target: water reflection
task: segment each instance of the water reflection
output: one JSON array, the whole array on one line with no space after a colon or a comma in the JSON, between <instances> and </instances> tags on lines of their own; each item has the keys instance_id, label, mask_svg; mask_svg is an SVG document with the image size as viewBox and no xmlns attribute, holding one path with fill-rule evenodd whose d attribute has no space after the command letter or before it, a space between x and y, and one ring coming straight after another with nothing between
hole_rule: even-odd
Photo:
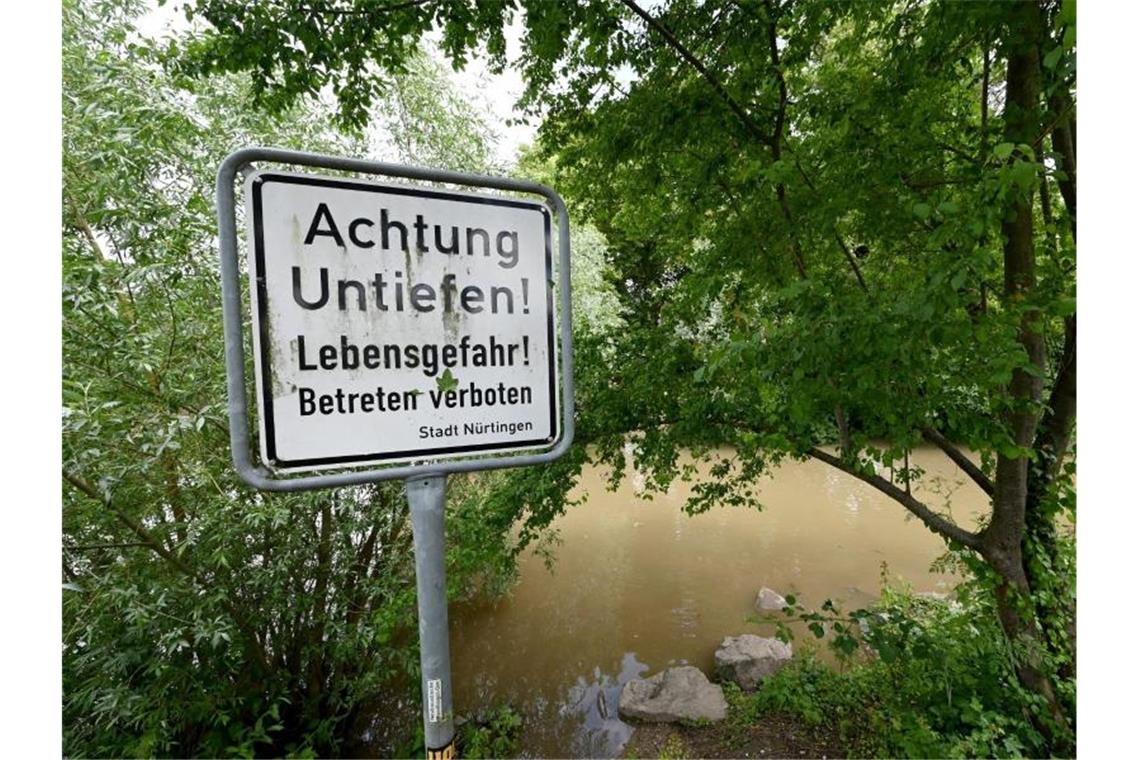
<instances>
[{"instance_id":1,"label":"water reflection","mask_svg":"<svg viewBox=\"0 0 1140 760\"><path fill-rule=\"evenodd\" d=\"M576 757L589 757L610 758L618 754L633 732L633 728L618 718L618 703L621 690L626 682L643 674L649 670L649 666L637 660L635 652L626 652L622 659L619 671L613 675L601 672L599 668L594 669L591 682L580 676L568 692L559 714L565 719L577 725L572 741L570 754Z\"/></svg>"}]
</instances>

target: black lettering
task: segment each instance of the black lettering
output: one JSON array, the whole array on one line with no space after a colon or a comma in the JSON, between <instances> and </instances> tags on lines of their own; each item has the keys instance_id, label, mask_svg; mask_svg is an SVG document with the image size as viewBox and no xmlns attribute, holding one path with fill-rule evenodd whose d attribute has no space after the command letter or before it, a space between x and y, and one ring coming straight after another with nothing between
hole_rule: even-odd
<instances>
[{"instance_id":1,"label":"black lettering","mask_svg":"<svg viewBox=\"0 0 1140 760\"><path fill-rule=\"evenodd\" d=\"M365 368L370 369L377 369L380 365L380 350L378 346L374 344L367 344L363 350L363 363Z\"/></svg>"},{"instance_id":2,"label":"black lettering","mask_svg":"<svg viewBox=\"0 0 1140 760\"><path fill-rule=\"evenodd\" d=\"M416 232L417 252L422 253L427 252L428 249L425 242L424 237L427 225L424 221L422 214L417 214L414 225Z\"/></svg>"},{"instance_id":3,"label":"black lettering","mask_svg":"<svg viewBox=\"0 0 1140 760\"><path fill-rule=\"evenodd\" d=\"M381 209L381 245L384 250L389 250L389 229L394 228L399 231L401 240L400 249L405 252L408 250L407 229L405 225L399 222L393 221L389 221L387 209Z\"/></svg>"},{"instance_id":4,"label":"black lettering","mask_svg":"<svg viewBox=\"0 0 1140 760\"><path fill-rule=\"evenodd\" d=\"M492 334L489 344L490 362L490 366L507 366L506 355L506 345L497 341Z\"/></svg>"},{"instance_id":5,"label":"black lettering","mask_svg":"<svg viewBox=\"0 0 1140 760\"><path fill-rule=\"evenodd\" d=\"M297 341L299 368L303 371L314 370L318 368L316 364L307 363L305 355L305 341L304 336L298 336Z\"/></svg>"},{"instance_id":6,"label":"black lettering","mask_svg":"<svg viewBox=\"0 0 1140 760\"><path fill-rule=\"evenodd\" d=\"M310 245L316 236L325 236L332 237L341 248L345 247L344 241L338 230L326 203L319 203L304 242L305 245ZM322 217L327 220L329 228L325 230L318 229Z\"/></svg>"},{"instance_id":7,"label":"black lettering","mask_svg":"<svg viewBox=\"0 0 1140 760\"><path fill-rule=\"evenodd\" d=\"M419 354L415 345L408 345L404 347L404 363L408 368L413 369L420 365L420 359ZM397 362L397 368L400 366Z\"/></svg>"},{"instance_id":8,"label":"black lettering","mask_svg":"<svg viewBox=\"0 0 1140 760\"><path fill-rule=\"evenodd\" d=\"M455 283L456 275L449 273L444 275L442 280L440 289L443 294L444 303L443 308L444 311L450 313L453 311L453 294L456 290L456 285Z\"/></svg>"},{"instance_id":9,"label":"black lettering","mask_svg":"<svg viewBox=\"0 0 1140 760\"><path fill-rule=\"evenodd\" d=\"M496 240L498 253L502 260L498 263L501 268L512 268L518 263L518 234L514 231L504 231L499 233ZM512 242L509 250L504 247L504 239Z\"/></svg>"},{"instance_id":10,"label":"black lettering","mask_svg":"<svg viewBox=\"0 0 1140 760\"><path fill-rule=\"evenodd\" d=\"M299 390L298 396L300 407L300 416L310 416L315 413L316 407L314 401L315 393L311 388L301 387Z\"/></svg>"},{"instance_id":11,"label":"black lettering","mask_svg":"<svg viewBox=\"0 0 1140 760\"><path fill-rule=\"evenodd\" d=\"M420 355L424 374L430 377L436 375L439 369L438 348L435 344L423 344Z\"/></svg>"},{"instance_id":12,"label":"black lettering","mask_svg":"<svg viewBox=\"0 0 1140 760\"><path fill-rule=\"evenodd\" d=\"M383 279L383 273L378 272L375 276L373 283L376 296L376 300L379 310L383 311L387 311L388 307L384 300L384 289L388 283Z\"/></svg>"},{"instance_id":13,"label":"black lettering","mask_svg":"<svg viewBox=\"0 0 1140 760\"><path fill-rule=\"evenodd\" d=\"M383 351L383 363L385 368L390 369L399 369L401 366L401 357L399 345L389 344L385 344Z\"/></svg>"},{"instance_id":14,"label":"black lettering","mask_svg":"<svg viewBox=\"0 0 1140 760\"><path fill-rule=\"evenodd\" d=\"M359 350L357 346L348 342L347 336L341 334L341 368L350 370L359 368L360 364L360 357Z\"/></svg>"},{"instance_id":15,"label":"black lettering","mask_svg":"<svg viewBox=\"0 0 1140 760\"><path fill-rule=\"evenodd\" d=\"M435 309L434 303L436 296L435 290L429 285L421 283L412 286L409 290L409 294L412 307L416 310L422 312L429 312Z\"/></svg>"},{"instance_id":16,"label":"black lettering","mask_svg":"<svg viewBox=\"0 0 1140 760\"><path fill-rule=\"evenodd\" d=\"M301 290L301 272L299 267L295 266L292 269L292 276L293 294L295 302L303 308L309 310L315 310L324 306L327 302L329 297L328 278L328 272L326 268L322 267L319 269L321 297L315 302L306 301L302 295Z\"/></svg>"},{"instance_id":17,"label":"black lettering","mask_svg":"<svg viewBox=\"0 0 1140 760\"><path fill-rule=\"evenodd\" d=\"M340 280L338 286L338 306L340 310L347 311L347 300L346 293L349 288L356 290L358 309L362 311L366 311L366 290L364 284L358 281L352 280Z\"/></svg>"},{"instance_id":18,"label":"black lettering","mask_svg":"<svg viewBox=\"0 0 1140 760\"><path fill-rule=\"evenodd\" d=\"M506 313L510 314L514 314L513 292L509 287L496 286L492 286L490 298L491 302L491 309L493 314L499 313L499 301L498 296L505 296L507 305Z\"/></svg>"},{"instance_id":19,"label":"black lettering","mask_svg":"<svg viewBox=\"0 0 1140 760\"><path fill-rule=\"evenodd\" d=\"M460 294L461 305L464 310L470 313L479 313L483 311L484 307L480 305L484 299L483 291L478 286L468 286L463 288Z\"/></svg>"},{"instance_id":20,"label":"black lettering","mask_svg":"<svg viewBox=\"0 0 1140 760\"><path fill-rule=\"evenodd\" d=\"M481 236L483 243L483 256L490 256L490 240L489 235L486 230L479 228L467 228L466 235L467 255L474 255L474 237L477 235Z\"/></svg>"},{"instance_id":21,"label":"black lettering","mask_svg":"<svg viewBox=\"0 0 1140 760\"><path fill-rule=\"evenodd\" d=\"M445 254L454 255L459 253L459 238L458 229L455 225L451 227L451 242L449 246L444 246L441 237L441 226L435 225L435 239L436 249L440 252Z\"/></svg>"},{"instance_id":22,"label":"black lettering","mask_svg":"<svg viewBox=\"0 0 1140 760\"><path fill-rule=\"evenodd\" d=\"M374 247L376 241L370 240L360 240L357 234L357 228L362 225L373 227L374 225L372 221L366 218L359 218L352 221L349 227L349 238L355 245L361 248L369 248Z\"/></svg>"}]
</instances>

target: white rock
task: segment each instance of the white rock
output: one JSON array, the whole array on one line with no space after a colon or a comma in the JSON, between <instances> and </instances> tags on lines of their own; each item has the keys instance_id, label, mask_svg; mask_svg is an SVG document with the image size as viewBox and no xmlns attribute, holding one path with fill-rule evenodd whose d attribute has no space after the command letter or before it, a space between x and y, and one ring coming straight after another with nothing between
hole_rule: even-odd
<instances>
[{"instance_id":1,"label":"white rock","mask_svg":"<svg viewBox=\"0 0 1140 760\"><path fill-rule=\"evenodd\" d=\"M758 593L755 604L756 609L760 611L781 611L787 604L785 598L771 589L763 586Z\"/></svg>"},{"instance_id":2,"label":"white rock","mask_svg":"<svg viewBox=\"0 0 1140 760\"><path fill-rule=\"evenodd\" d=\"M727 704L720 686L712 683L698 668L691 666L680 666L670 668L649 678L631 680L624 685L619 698L619 714L624 718L630 718L649 722L673 722L683 720L695 721L700 720L718 721L724 719L727 709Z\"/></svg>"},{"instance_id":3,"label":"white rock","mask_svg":"<svg viewBox=\"0 0 1140 760\"><path fill-rule=\"evenodd\" d=\"M733 681L746 690L755 689L763 679L777 672L791 660L792 650L791 645L774 638L765 638L750 634L745 634L737 637L726 637L715 654L716 672L717 677L725 681Z\"/></svg>"}]
</instances>

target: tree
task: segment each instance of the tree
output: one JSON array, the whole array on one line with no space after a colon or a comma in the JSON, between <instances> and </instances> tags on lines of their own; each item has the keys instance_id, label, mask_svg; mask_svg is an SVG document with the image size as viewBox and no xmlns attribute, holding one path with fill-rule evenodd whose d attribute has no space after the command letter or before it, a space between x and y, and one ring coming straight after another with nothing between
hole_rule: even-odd
<instances>
[{"instance_id":1,"label":"tree","mask_svg":"<svg viewBox=\"0 0 1140 760\"><path fill-rule=\"evenodd\" d=\"M156 47L133 29L142 3L67 0L63 16L63 505L64 753L77 756L208 756L299 753L340 754L357 715L378 695L411 693L418 679L410 528L400 484L295 495L258 494L244 487L232 471L225 413L219 292L212 193L216 168L231 150L254 142L339 153L365 153L364 140L338 131L318 102L299 103L273 119L248 107L245 77L227 76L194 82L165 74ZM485 169L490 154L485 124L425 59L397 80L399 95L388 105L396 147L458 168ZM453 479L450 564L453 594L469 593L477 579L492 585L511 570L510 518L494 514L478 496L490 481ZM463 117L461 127L442 134L422 127L443 108ZM390 721L390 743L419 723L413 707Z\"/></svg>"},{"instance_id":2,"label":"tree","mask_svg":"<svg viewBox=\"0 0 1140 760\"><path fill-rule=\"evenodd\" d=\"M582 347L580 432L599 458L620 468L626 436L636 437L639 462L663 484L676 475L680 447L706 452L730 443L737 456L714 467L715 480L699 484L692 507L753 502L755 477L785 456L817 458L885 493L963 554L993 584L995 605L1016 661L1016 677L1033 699L1034 721L1054 752L1069 750L1074 721L1073 548L1056 527L1060 515L1076 518L1073 492L1076 364L1075 238L1076 222L1075 12L1071 2L984 4L751 0L702 2L675 0L651 12L634 0L573 2L301 1L249 8L230 0L196 0L191 11L211 24L179 60L186 72L252 71L257 101L273 109L327 85L342 93L341 118L348 124L364 123L363 101L385 89L384 72L398 70L423 33L436 26L456 66L482 44L494 62L506 65L503 29L518 6L524 13L525 106L544 115L542 143L558 160L560 186L607 238L611 278L621 298L625 327ZM992 500L992 511L977 529L914 497L908 452L925 440L938 447ZM550 515L559 501L551 497L531 510ZM621 363L592 361L604 355L623 357ZM980 453L978 465L959 446Z\"/></svg>"}]
</instances>

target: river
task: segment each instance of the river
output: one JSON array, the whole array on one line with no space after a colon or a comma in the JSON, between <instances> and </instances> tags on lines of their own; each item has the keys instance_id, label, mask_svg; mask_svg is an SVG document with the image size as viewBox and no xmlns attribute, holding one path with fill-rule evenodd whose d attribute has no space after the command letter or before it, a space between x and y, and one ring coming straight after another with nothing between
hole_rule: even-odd
<instances>
[{"instance_id":1,"label":"river","mask_svg":"<svg viewBox=\"0 0 1140 760\"><path fill-rule=\"evenodd\" d=\"M553 571L532 553L520 561L520 581L506 599L453 605L450 625L456 712L469 715L506 701L523 715L522 746L529 757L615 757L633 729L617 717L618 694L625 681L679 663L691 663L711 674L715 649L724 636L745 633L773 635L773 627L747 621L758 590L764 585L816 607L828 597L857 607L877 597L884 562L891 577L907 581L918 591L946 591L954 578L930 571L931 563L944 552L942 541L878 491L820 462L786 462L760 484L761 511L725 506L691 518L680 509L690 492L688 484L678 481L666 493L644 498L643 478L630 471L615 493L605 489L605 470L587 469L577 489L589 498L554 522L562 541L554 549ZM912 464L926 471L914 494L939 509L953 500L955 519L968 525L988 507L984 495L938 450L931 448L912 453ZM801 634L792 645L799 650L809 644Z\"/></svg>"}]
</instances>

